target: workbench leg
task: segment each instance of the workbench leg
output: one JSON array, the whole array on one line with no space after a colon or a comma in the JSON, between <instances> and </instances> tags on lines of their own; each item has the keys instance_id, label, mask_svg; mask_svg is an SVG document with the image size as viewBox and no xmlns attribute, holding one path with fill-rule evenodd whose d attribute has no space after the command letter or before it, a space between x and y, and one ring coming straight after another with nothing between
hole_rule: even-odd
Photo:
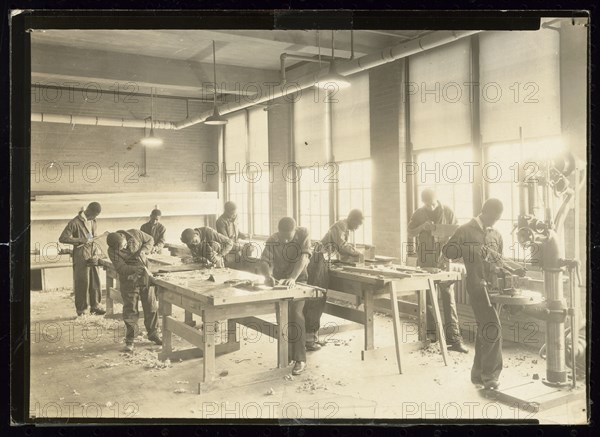
<instances>
[{"instance_id":1,"label":"workbench leg","mask_svg":"<svg viewBox=\"0 0 600 437\"><path fill-rule=\"evenodd\" d=\"M209 382L213 380L216 372L215 332L215 320L213 315L210 310L204 310L202 315L203 325L203 342L202 346L203 358L203 371L202 382Z\"/></svg>"},{"instance_id":2,"label":"workbench leg","mask_svg":"<svg viewBox=\"0 0 600 437\"><path fill-rule=\"evenodd\" d=\"M436 328L437 335L440 346L441 351L445 365L448 366L448 357L447 346L445 338L445 332L442 320L437 297L437 292L435 283L433 279L428 280L429 285L429 289L427 291L431 300L434 309L434 313Z\"/></svg>"},{"instance_id":3,"label":"workbench leg","mask_svg":"<svg viewBox=\"0 0 600 437\"><path fill-rule=\"evenodd\" d=\"M236 319L228 319L227 322L227 343L236 343L237 341L237 324L235 320Z\"/></svg>"},{"instance_id":4,"label":"workbench leg","mask_svg":"<svg viewBox=\"0 0 600 437\"><path fill-rule=\"evenodd\" d=\"M418 306L418 339L424 344L428 344L427 331L427 317L426 290L420 290L417 292Z\"/></svg>"},{"instance_id":5,"label":"workbench leg","mask_svg":"<svg viewBox=\"0 0 600 437\"><path fill-rule=\"evenodd\" d=\"M373 294L368 291L363 291L364 317L365 341L365 350L373 350L374 348L374 303Z\"/></svg>"},{"instance_id":6,"label":"workbench leg","mask_svg":"<svg viewBox=\"0 0 600 437\"><path fill-rule=\"evenodd\" d=\"M402 374L401 357L402 340L401 331L401 325L397 298L397 294L394 282L392 281L386 286L389 288L391 305L393 317L393 324L395 343L396 356L399 373Z\"/></svg>"},{"instance_id":7,"label":"workbench leg","mask_svg":"<svg viewBox=\"0 0 600 437\"><path fill-rule=\"evenodd\" d=\"M195 326L195 322L193 319L193 313L186 310L185 309L184 322L185 324L189 326Z\"/></svg>"},{"instance_id":8,"label":"workbench leg","mask_svg":"<svg viewBox=\"0 0 600 437\"><path fill-rule=\"evenodd\" d=\"M162 339L163 343L161 351L159 354L159 359L164 360L168 359L172 352L172 333L168 330L167 325L167 316L170 316L172 313L172 304L163 300L161 291L159 287L157 287L156 290L159 296L159 310L162 317Z\"/></svg>"},{"instance_id":9,"label":"workbench leg","mask_svg":"<svg viewBox=\"0 0 600 437\"><path fill-rule=\"evenodd\" d=\"M114 307L113 300L111 296L111 289L114 288L113 278L109 275L108 270L106 273L106 316L112 316L114 313Z\"/></svg>"},{"instance_id":10,"label":"workbench leg","mask_svg":"<svg viewBox=\"0 0 600 437\"><path fill-rule=\"evenodd\" d=\"M281 368L287 367L289 363L288 352L289 348L288 337L288 326L289 322L288 309L288 301L280 301L275 304L276 308L278 324L277 346L278 348L278 367Z\"/></svg>"}]
</instances>

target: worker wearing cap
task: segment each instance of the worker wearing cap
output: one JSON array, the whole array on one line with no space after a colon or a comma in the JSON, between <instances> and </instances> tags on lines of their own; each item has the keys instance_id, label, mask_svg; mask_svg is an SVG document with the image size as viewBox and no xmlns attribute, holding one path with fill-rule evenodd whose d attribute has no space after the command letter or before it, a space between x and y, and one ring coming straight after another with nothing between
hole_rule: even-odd
<instances>
[{"instance_id":1,"label":"worker wearing cap","mask_svg":"<svg viewBox=\"0 0 600 437\"><path fill-rule=\"evenodd\" d=\"M211 266L224 267L224 258L231 250L233 246L233 242L227 237L218 233L213 229L209 227L202 227L194 229L189 228L184 230L181 235L181 241L186 244L192 253L192 258L194 262L205 264Z\"/></svg>"},{"instance_id":2,"label":"worker wearing cap","mask_svg":"<svg viewBox=\"0 0 600 437\"><path fill-rule=\"evenodd\" d=\"M160 223L160 219L162 214L159 209L154 209L151 213L149 221L141 226L140 230L148 235L152 236L154 243L151 253L161 253L163 247L165 243L165 237L166 229L164 225Z\"/></svg>"},{"instance_id":3,"label":"worker wearing cap","mask_svg":"<svg viewBox=\"0 0 600 437\"><path fill-rule=\"evenodd\" d=\"M443 248L440 258L440 265L444 264L448 259L453 260L462 258L466 271L466 287L477 325L474 361L471 372L471 381L475 384L483 385L489 389L498 389L498 380L503 367L501 326L497 311L491 303L487 291L487 283L491 278L492 266L495 261L487 255L491 252L501 256L503 249L502 235L492 227L501 217L504 207L499 199L488 199L483 205L480 214L465 224L459 227Z\"/></svg>"},{"instance_id":4,"label":"worker wearing cap","mask_svg":"<svg viewBox=\"0 0 600 437\"><path fill-rule=\"evenodd\" d=\"M268 238L261 256L259 268L266 279L265 284L271 286L278 284L294 287L297 282L306 282L308 277L307 268L311 255L311 243L308 230L303 227L297 227L294 219L290 217L283 217L278 224L278 231ZM305 323L303 311L305 302L301 300L290 300L289 305L289 322L288 326L289 360L294 362L293 374L298 375L306 370Z\"/></svg>"},{"instance_id":5,"label":"worker wearing cap","mask_svg":"<svg viewBox=\"0 0 600 437\"><path fill-rule=\"evenodd\" d=\"M102 252L94 241L97 231L96 217L101 213L101 205L97 202L92 202L67 224L59 238L60 243L73 245L72 255L73 265L73 284L77 316L85 315L88 311L92 314L99 315L105 314L105 310L101 306L101 286L98 263L98 259Z\"/></svg>"},{"instance_id":6,"label":"worker wearing cap","mask_svg":"<svg viewBox=\"0 0 600 437\"><path fill-rule=\"evenodd\" d=\"M329 268L332 256L336 254L358 258L362 255L349 240L349 233L355 231L363 224L364 218L362 211L353 208L345 219L341 219L331 226L320 242L315 245L313 255L307 269L308 273L308 284L327 289L329 280ZM326 303L326 296L307 300L304 307L304 313L306 325L306 350L315 351L320 349L321 345L318 341L318 332L320 328L320 322Z\"/></svg>"},{"instance_id":7,"label":"worker wearing cap","mask_svg":"<svg viewBox=\"0 0 600 437\"><path fill-rule=\"evenodd\" d=\"M115 269L119 275L120 290L123 302L123 319L126 327L125 350L132 353L134 346L134 340L137 335L139 314L139 302L141 302L144 314L144 322L148 336L148 340L158 345L163 345L158 333L158 307L154 287L149 286L148 280L146 255L150 253L154 244L152 237L145 233L136 229L131 229L126 231L122 230L107 235L108 253L109 257Z\"/></svg>"},{"instance_id":8,"label":"worker wearing cap","mask_svg":"<svg viewBox=\"0 0 600 437\"><path fill-rule=\"evenodd\" d=\"M437 267L438 261L444 241L438 241L432 234L436 224L458 224L452 209L438 201L434 189L424 189L421 194L423 205L414 212L408 224L408 237L417 237L417 266L422 267ZM438 289L441 296L445 324L444 328L448 349L468 354L468 349L463 342L459 327L459 323L453 284L439 283ZM427 298L427 331L430 338L435 340L435 323L431 299L428 293Z\"/></svg>"}]
</instances>

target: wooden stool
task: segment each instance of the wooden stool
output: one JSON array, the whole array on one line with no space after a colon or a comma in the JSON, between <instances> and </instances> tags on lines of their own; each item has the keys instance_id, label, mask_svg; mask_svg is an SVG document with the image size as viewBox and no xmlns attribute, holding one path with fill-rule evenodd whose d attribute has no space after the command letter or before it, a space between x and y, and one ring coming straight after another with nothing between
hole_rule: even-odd
<instances>
[{"instance_id":1,"label":"wooden stool","mask_svg":"<svg viewBox=\"0 0 600 437\"><path fill-rule=\"evenodd\" d=\"M401 339L401 327L397 300L399 295L403 295L409 292L414 293L423 293L423 290L408 289L403 287L402 281L390 281L387 286L389 291L393 316L393 323L395 342L395 346L398 369L400 374L402 374L401 355L402 342ZM437 290L436 285L433 279L428 279L429 288L425 291L429 296L433 305L437 336L440 346L443 359L446 366L448 365L448 355L443 325L437 298ZM419 330L424 329L420 325Z\"/></svg>"}]
</instances>

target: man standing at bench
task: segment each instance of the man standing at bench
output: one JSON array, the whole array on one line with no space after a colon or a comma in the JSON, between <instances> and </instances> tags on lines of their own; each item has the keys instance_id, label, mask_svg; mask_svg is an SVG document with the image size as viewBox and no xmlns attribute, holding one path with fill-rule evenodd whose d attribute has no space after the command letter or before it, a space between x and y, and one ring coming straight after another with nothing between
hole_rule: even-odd
<instances>
[{"instance_id":1,"label":"man standing at bench","mask_svg":"<svg viewBox=\"0 0 600 437\"><path fill-rule=\"evenodd\" d=\"M438 241L432 234L436 224L448 224L453 225L457 224L454 212L448 207L440 203L437 199L435 191L431 189L424 189L421 194L423 205L414 212L408 225L408 237L417 237L417 267L437 267L441 249L445 241ZM448 345L448 349L463 353L469 353L461 337L453 284L442 284L437 287L441 295L444 317L446 340ZM435 324L429 294L427 294L427 330L430 336L435 336Z\"/></svg>"},{"instance_id":2,"label":"man standing at bench","mask_svg":"<svg viewBox=\"0 0 600 437\"><path fill-rule=\"evenodd\" d=\"M311 254L311 243L309 234L307 229L303 227L297 227L294 219L290 217L283 217L278 224L278 232L268 238L261 256L260 271L266 277L265 284L269 286L282 285L294 288L296 282L306 282L308 277L307 270ZM303 313L305 300L292 300L289 304L289 322L288 327L289 359L295 362L292 374L297 376L306 370L306 336L305 321Z\"/></svg>"},{"instance_id":3,"label":"man standing at bench","mask_svg":"<svg viewBox=\"0 0 600 437\"><path fill-rule=\"evenodd\" d=\"M233 246L233 242L225 236L218 233L213 229L209 227L202 227L194 229L189 228L184 230L181 235L181 241L188 246L192 254L191 261L201 263L209 266L224 267L224 258L231 250ZM189 260L184 257L184 262Z\"/></svg>"},{"instance_id":4,"label":"man standing at bench","mask_svg":"<svg viewBox=\"0 0 600 437\"><path fill-rule=\"evenodd\" d=\"M89 312L96 315L105 315L105 310L100 306L101 300L101 285L99 273L98 260L100 249L94 242L97 231L96 217L101 213L101 205L97 202L91 202L84 211L82 211L67 224L59 238L60 243L73 245L72 253L73 267L73 286L75 298L76 315L81 316Z\"/></svg>"},{"instance_id":5,"label":"man standing at bench","mask_svg":"<svg viewBox=\"0 0 600 437\"><path fill-rule=\"evenodd\" d=\"M144 323L147 331L148 339L158 345L163 345L158 333L158 306L154 288L149 285L146 255L151 252L153 245L153 240L151 236L136 229L126 231L121 230L115 233L111 233L107 236L108 252L109 257L115 269L119 275L120 290L123 302L123 318L126 328L125 351L132 352L134 348L134 340L138 333L139 301L141 300L144 316Z\"/></svg>"},{"instance_id":6,"label":"man standing at bench","mask_svg":"<svg viewBox=\"0 0 600 437\"><path fill-rule=\"evenodd\" d=\"M238 227L237 215L236 212L237 208L234 202L229 201L224 204L224 213L216 220L216 229L218 233L227 237L233 242L232 252L236 254L236 256L241 256L243 247L239 240L248 238L248 235L241 232Z\"/></svg>"},{"instance_id":7,"label":"man standing at bench","mask_svg":"<svg viewBox=\"0 0 600 437\"><path fill-rule=\"evenodd\" d=\"M356 230L363 224L364 218L362 211L357 209L352 209L346 219L341 219L331 226L321 241L315 245L314 252L307 269L308 275L308 284L327 289L329 284L329 269L332 255L336 254L358 261L361 254L349 240L349 233ZM320 328L320 322L326 303L326 296L305 300L304 313L306 325L306 351L318 351L322 346L318 341L318 332Z\"/></svg>"},{"instance_id":8,"label":"man standing at bench","mask_svg":"<svg viewBox=\"0 0 600 437\"><path fill-rule=\"evenodd\" d=\"M152 236L154 243L151 253L156 253L160 254L165 243L165 236L166 230L165 226L160 223L161 213L160 209L154 209L151 213L149 221L141 226L140 230L148 235Z\"/></svg>"},{"instance_id":9,"label":"man standing at bench","mask_svg":"<svg viewBox=\"0 0 600 437\"><path fill-rule=\"evenodd\" d=\"M471 371L471 380L473 384L482 385L487 389L497 389L499 385L499 377L503 367L501 323L497 312L490 301L487 289L487 282L490 278L493 265L501 260L503 248L503 242L501 234L491 227L502 217L503 205L500 200L492 198L485 201L479 215L467 223L459 227L443 248L439 261L441 266L449 260L463 259L466 271L466 286L477 326L474 361Z\"/></svg>"}]
</instances>

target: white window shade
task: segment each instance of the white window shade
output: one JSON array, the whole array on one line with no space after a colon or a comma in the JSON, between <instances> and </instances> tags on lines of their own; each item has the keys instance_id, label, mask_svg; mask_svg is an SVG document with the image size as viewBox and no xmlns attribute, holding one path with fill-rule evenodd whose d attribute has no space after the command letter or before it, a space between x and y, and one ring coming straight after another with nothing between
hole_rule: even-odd
<instances>
[{"instance_id":1,"label":"white window shade","mask_svg":"<svg viewBox=\"0 0 600 437\"><path fill-rule=\"evenodd\" d=\"M268 148L268 113L260 107L250 109L248 113L249 135L249 161L257 164L262 167L264 163L269 161Z\"/></svg>"},{"instance_id":2,"label":"white window shade","mask_svg":"<svg viewBox=\"0 0 600 437\"><path fill-rule=\"evenodd\" d=\"M470 53L470 39L465 38L458 41L409 57L409 81L407 93L410 99L410 135L414 150L461 145L471 143L471 100L467 83L471 82Z\"/></svg>"},{"instance_id":3,"label":"white window shade","mask_svg":"<svg viewBox=\"0 0 600 437\"><path fill-rule=\"evenodd\" d=\"M225 160L227 171L234 171L237 169L241 170L247 162L247 157L248 139L246 121L246 114L245 110L228 117L228 122L225 126L224 138Z\"/></svg>"},{"instance_id":4,"label":"white window shade","mask_svg":"<svg viewBox=\"0 0 600 437\"><path fill-rule=\"evenodd\" d=\"M352 83L350 87L338 90L331 98L332 124L332 137L333 157L336 162L344 161L370 159L370 118L369 95L369 76L368 72L358 74L346 78Z\"/></svg>"},{"instance_id":5,"label":"white window shade","mask_svg":"<svg viewBox=\"0 0 600 437\"><path fill-rule=\"evenodd\" d=\"M327 123L326 96L324 92L316 88L308 88L303 91L294 104L294 136L295 162L302 167L309 167L317 164L322 166L329 161L327 147Z\"/></svg>"},{"instance_id":6,"label":"white window shade","mask_svg":"<svg viewBox=\"0 0 600 437\"><path fill-rule=\"evenodd\" d=\"M522 127L524 139L560 134L561 128L560 122L559 37L558 32L548 29L537 31L521 31L484 33L480 35L480 84L481 130L484 143L511 141L519 139L519 127ZM496 98L497 90L501 90L501 96Z\"/></svg>"}]
</instances>

